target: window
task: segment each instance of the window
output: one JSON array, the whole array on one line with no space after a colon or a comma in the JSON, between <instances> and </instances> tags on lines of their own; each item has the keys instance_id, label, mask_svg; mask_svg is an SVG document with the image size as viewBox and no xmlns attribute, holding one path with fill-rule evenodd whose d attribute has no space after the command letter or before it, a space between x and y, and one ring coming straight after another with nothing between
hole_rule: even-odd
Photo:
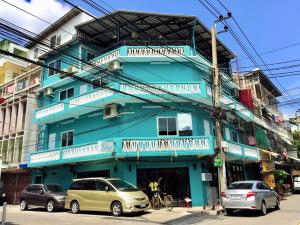
<instances>
[{"instance_id":1,"label":"window","mask_svg":"<svg viewBox=\"0 0 300 225\"><path fill-rule=\"evenodd\" d=\"M64 147L73 145L73 139L74 133L73 131L69 131L67 132L63 132L61 135L61 146Z\"/></svg>"},{"instance_id":2,"label":"window","mask_svg":"<svg viewBox=\"0 0 300 225\"><path fill-rule=\"evenodd\" d=\"M84 180L82 181L81 182L82 186L82 190L96 190L96 181L94 180Z\"/></svg>"},{"instance_id":3,"label":"window","mask_svg":"<svg viewBox=\"0 0 300 225\"><path fill-rule=\"evenodd\" d=\"M107 187L108 185L109 189L111 189L108 184L102 181L98 180L97 183L97 190L100 191L105 191L105 187Z\"/></svg>"},{"instance_id":4,"label":"window","mask_svg":"<svg viewBox=\"0 0 300 225\"><path fill-rule=\"evenodd\" d=\"M86 53L86 61L89 61L95 58L95 54L92 53L88 51Z\"/></svg>"},{"instance_id":5,"label":"window","mask_svg":"<svg viewBox=\"0 0 300 225\"><path fill-rule=\"evenodd\" d=\"M190 113L179 113L177 114L178 128L178 132L179 136L191 136L193 135L192 128L192 117Z\"/></svg>"},{"instance_id":6,"label":"window","mask_svg":"<svg viewBox=\"0 0 300 225\"><path fill-rule=\"evenodd\" d=\"M50 63L49 62L49 67L54 68L60 70L61 70L61 59L59 59L54 61ZM55 70L49 68L48 72L48 76L51 76L57 73Z\"/></svg>"},{"instance_id":7,"label":"window","mask_svg":"<svg viewBox=\"0 0 300 225\"><path fill-rule=\"evenodd\" d=\"M232 183L228 188L229 190L238 189L243 189L241 190L246 189L252 189L253 185L253 183Z\"/></svg>"},{"instance_id":8,"label":"window","mask_svg":"<svg viewBox=\"0 0 300 225\"><path fill-rule=\"evenodd\" d=\"M268 188L262 183L257 183L256 188L260 190L268 190Z\"/></svg>"},{"instance_id":9,"label":"window","mask_svg":"<svg viewBox=\"0 0 300 225\"><path fill-rule=\"evenodd\" d=\"M51 48L55 47L56 41L56 35L55 35L51 37L50 40L50 46Z\"/></svg>"},{"instance_id":10,"label":"window","mask_svg":"<svg viewBox=\"0 0 300 225\"><path fill-rule=\"evenodd\" d=\"M70 187L69 189L72 190L81 190L82 188L82 181L75 181Z\"/></svg>"},{"instance_id":11,"label":"window","mask_svg":"<svg viewBox=\"0 0 300 225\"><path fill-rule=\"evenodd\" d=\"M177 130L176 117L172 118L158 118L158 131L160 136L172 136L177 135Z\"/></svg>"},{"instance_id":12,"label":"window","mask_svg":"<svg viewBox=\"0 0 300 225\"><path fill-rule=\"evenodd\" d=\"M60 101L62 101L62 100L70 98L74 96L74 88L71 88L64 90L60 92L60 96L58 97L60 97Z\"/></svg>"},{"instance_id":13,"label":"window","mask_svg":"<svg viewBox=\"0 0 300 225\"><path fill-rule=\"evenodd\" d=\"M232 137L233 141L238 142L238 135L236 131L232 131Z\"/></svg>"}]
</instances>

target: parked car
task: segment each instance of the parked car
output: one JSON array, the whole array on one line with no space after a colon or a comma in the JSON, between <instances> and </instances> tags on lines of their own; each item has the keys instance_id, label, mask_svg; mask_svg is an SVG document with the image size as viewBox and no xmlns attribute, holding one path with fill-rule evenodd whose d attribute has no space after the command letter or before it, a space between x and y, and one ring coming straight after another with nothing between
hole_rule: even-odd
<instances>
[{"instance_id":1,"label":"parked car","mask_svg":"<svg viewBox=\"0 0 300 225\"><path fill-rule=\"evenodd\" d=\"M3 182L0 181L0 206L2 206L4 201L7 199L5 199L6 197L6 193L5 195L4 189Z\"/></svg>"},{"instance_id":2,"label":"parked car","mask_svg":"<svg viewBox=\"0 0 300 225\"><path fill-rule=\"evenodd\" d=\"M86 178L84 179L80 179L74 180L67 193L67 197L65 207L71 209L72 213L77 213L81 210L96 211L111 212L115 216L119 216L123 213L130 213L134 212L143 211L150 207L150 203L148 198L145 193L140 190L135 186L127 182L120 179L114 178Z\"/></svg>"},{"instance_id":3,"label":"parked car","mask_svg":"<svg viewBox=\"0 0 300 225\"><path fill-rule=\"evenodd\" d=\"M293 178L294 192L299 192L300 190L300 176L297 176Z\"/></svg>"},{"instance_id":4,"label":"parked car","mask_svg":"<svg viewBox=\"0 0 300 225\"><path fill-rule=\"evenodd\" d=\"M21 211L26 210L27 210L29 206L41 206L46 208L48 212L52 212L56 210L57 209L64 208L64 206L66 198L66 193L64 189L58 184L49 184L45 185L41 184L32 184L28 186L21 192L20 199L20 207Z\"/></svg>"},{"instance_id":5,"label":"parked car","mask_svg":"<svg viewBox=\"0 0 300 225\"><path fill-rule=\"evenodd\" d=\"M260 211L262 215L266 215L268 207L269 208L275 207L278 211L280 208L280 202L278 194L262 181L241 181L237 182L233 182L226 191L221 193L222 197L222 203L225 208L227 214L229 215L233 214L234 210L255 210Z\"/></svg>"}]
</instances>

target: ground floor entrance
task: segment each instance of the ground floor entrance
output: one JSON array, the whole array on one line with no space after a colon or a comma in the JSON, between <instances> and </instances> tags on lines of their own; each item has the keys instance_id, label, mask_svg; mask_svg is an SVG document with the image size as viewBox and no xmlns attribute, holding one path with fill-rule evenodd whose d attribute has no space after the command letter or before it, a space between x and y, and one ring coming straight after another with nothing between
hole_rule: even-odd
<instances>
[{"instance_id":1,"label":"ground floor entrance","mask_svg":"<svg viewBox=\"0 0 300 225\"><path fill-rule=\"evenodd\" d=\"M176 205L180 205L186 197L191 198L190 192L190 188L189 171L188 167L184 167L182 168L162 168L140 169L137 170L137 186L146 193L150 196L150 191L148 186L151 181L156 181L161 180L160 184L160 188L162 192L172 195L174 200L176 201Z\"/></svg>"}]
</instances>

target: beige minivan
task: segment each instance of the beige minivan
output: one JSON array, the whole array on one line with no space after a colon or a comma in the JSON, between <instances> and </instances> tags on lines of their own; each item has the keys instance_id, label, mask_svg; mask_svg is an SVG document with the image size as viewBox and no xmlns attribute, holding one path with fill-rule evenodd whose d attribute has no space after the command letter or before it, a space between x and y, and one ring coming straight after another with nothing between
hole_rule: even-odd
<instances>
[{"instance_id":1,"label":"beige minivan","mask_svg":"<svg viewBox=\"0 0 300 225\"><path fill-rule=\"evenodd\" d=\"M117 178L86 178L82 179L76 179L72 184L67 192L67 196L65 204L65 208L71 209L72 213L79 213L80 210L85 211L96 211L111 212L115 216L119 216L123 213L129 213L142 211L146 210L150 208L150 203L148 198L146 194L140 190L135 186L127 182Z\"/></svg>"}]
</instances>

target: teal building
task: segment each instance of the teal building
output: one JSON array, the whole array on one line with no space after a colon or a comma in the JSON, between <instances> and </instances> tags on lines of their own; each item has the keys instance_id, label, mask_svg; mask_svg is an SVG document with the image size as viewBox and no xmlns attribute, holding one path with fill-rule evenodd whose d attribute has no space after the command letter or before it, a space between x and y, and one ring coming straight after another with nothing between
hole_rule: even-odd
<instances>
[{"instance_id":1,"label":"teal building","mask_svg":"<svg viewBox=\"0 0 300 225\"><path fill-rule=\"evenodd\" d=\"M34 113L34 121L39 125L39 131L37 151L30 155L28 167L33 170L33 183L59 183L67 189L74 178L106 176L104 177L119 177L136 185L146 192L149 181L163 177L162 187L166 193L170 193L179 204L184 198L189 197L195 206L201 206L210 201L212 190L217 187L217 169L212 165L215 154L214 121L211 116L212 104L211 48L209 31L196 17L164 14L123 11L116 11L106 16L78 25L77 34L71 41L56 48L41 57L45 64L58 70L44 68L40 90L40 106ZM230 74L230 61L234 55L218 40L218 59L222 69L222 106L229 118L223 124L224 147L227 156L228 180L247 179L256 177L253 171L244 168L256 167L259 158L258 149L244 144L243 138L244 132L235 122L251 123L253 119L252 112L236 100L234 93L238 92L238 86L233 80ZM73 75L65 75L63 71Z\"/></svg>"}]
</instances>

